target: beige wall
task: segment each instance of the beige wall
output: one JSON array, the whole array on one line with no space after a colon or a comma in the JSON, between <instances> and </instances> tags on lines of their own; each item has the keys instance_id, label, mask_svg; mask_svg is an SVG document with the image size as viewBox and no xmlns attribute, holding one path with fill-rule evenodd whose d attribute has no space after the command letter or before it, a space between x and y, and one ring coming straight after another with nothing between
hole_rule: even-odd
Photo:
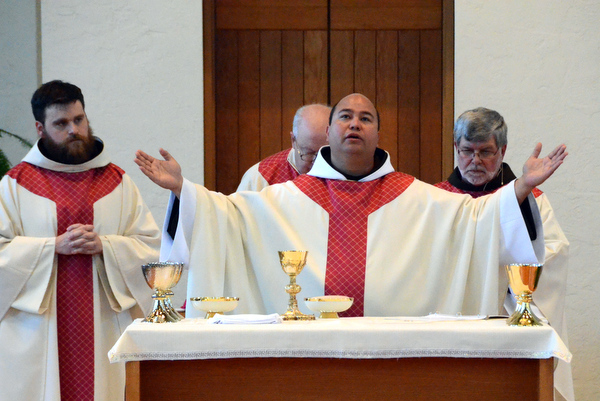
<instances>
[{"instance_id":1,"label":"beige wall","mask_svg":"<svg viewBox=\"0 0 600 401\"><path fill-rule=\"evenodd\" d=\"M571 245L571 257L568 297L568 317L576 393L578 400L600 400L600 320L596 312L600 302L599 258L600 226L596 186L600 179L600 134L600 32L597 27L600 16L600 3L593 0L552 1L482 0L456 0L456 113L480 105L496 109L504 115L509 127L509 148L506 160L518 171L538 140L545 145L544 152L563 141L568 145L570 156L554 177L542 187L549 197ZM170 150L182 164L187 177L196 182L202 182L202 91L201 2L148 0L91 2L79 0L66 0L59 2L43 2L41 9L42 81L59 78L81 85L86 97L88 114L96 133L104 139L115 161L133 176L158 221L162 222L166 193L158 190L139 173L132 161L134 150L141 148L153 153L161 146ZM0 11L3 56L9 53L11 65L5 57L0 58L0 124L25 134L32 123L27 101L37 84L32 62L36 59L34 33L35 1L3 0ZM15 14L23 17L26 22L17 24ZM10 45L5 45L4 36L10 37Z\"/></svg>"}]
</instances>

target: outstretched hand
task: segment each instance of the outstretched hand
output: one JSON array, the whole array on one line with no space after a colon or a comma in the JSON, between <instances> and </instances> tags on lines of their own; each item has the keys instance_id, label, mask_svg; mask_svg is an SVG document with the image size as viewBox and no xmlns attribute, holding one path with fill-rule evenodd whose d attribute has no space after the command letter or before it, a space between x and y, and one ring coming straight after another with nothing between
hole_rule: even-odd
<instances>
[{"instance_id":1,"label":"outstretched hand","mask_svg":"<svg viewBox=\"0 0 600 401\"><path fill-rule=\"evenodd\" d=\"M140 150L136 151L136 157L134 161L140 168L141 171L152 181L163 188L170 190L179 198L183 184L183 178L180 165L167 151L161 148L159 151L164 160L160 160L153 157Z\"/></svg>"},{"instance_id":2,"label":"outstretched hand","mask_svg":"<svg viewBox=\"0 0 600 401\"><path fill-rule=\"evenodd\" d=\"M542 144L538 143L535 147L533 153L525 163L523 167L523 175L517 181L515 185L515 190L520 203L522 202L533 189L546 181L563 162L568 153L564 144L558 146L544 158L539 158L542 148Z\"/></svg>"}]
</instances>

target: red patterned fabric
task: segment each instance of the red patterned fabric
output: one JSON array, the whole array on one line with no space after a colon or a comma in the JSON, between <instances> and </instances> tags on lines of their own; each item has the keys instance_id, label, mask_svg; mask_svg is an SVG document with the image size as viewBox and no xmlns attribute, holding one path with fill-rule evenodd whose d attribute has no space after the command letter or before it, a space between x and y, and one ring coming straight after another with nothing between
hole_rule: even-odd
<instances>
[{"instance_id":1,"label":"red patterned fabric","mask_svg":"<svg viewBox=\"0 0 600 401\"><path fill-rule=\"evenodd\" d=\"M444 181L436 184L434 186L445 190L449 192L464 194L468 194L475 198L493 193L496 191L467 191L459 189L455 187L448 181ZM537 188L535 188L531 191L535 198L539 197L543 192Z\"/></svg>"},{"instance_id":2,"label":"red patterned fabric","mask_svg":"<svg viewBox=\"0 0 600 401\"><path fill-rule=\"evenodd\" d=\"M352 307L340 316L352 317L364 315L364 299L367 247L368 216L375 211L400 196L413 181L414 177L401 173L391 173L380 179L368 182L329 180L303 175L297 178L294 182L300 190L329 213L329 225L325 287L324 291L325 295L344 295L354 297L354 302Z\"/></svg>"},{"instance_id":3,"label":"red patterned fabric","mask_svg":"<svg viewBox=\"0 0 600 401\"><path fill-rule=\"evenodd\" d=\"M57 326L61 400L94 400L94 319L92 255L58 255L57 290ZM8 173L23 187L33 193L55 202L57 211L57 235L62 235L71 224L93 224L93 204L113 191L120 184L124 171L112 163L105 167L74 173L57 172L41 168L25 163L21 163Z\"/></svg>"},{"instance_id":4,"label":"red patterned fabric","mask_svg":"<svg viewBox=\"0 0 600 401\"><path fill-rule=\"evenodd\" d=\"M291 165L287 160L290 150L289 148L285 150L277 153L266 158L259 163L259 172L268 183L270 185L281 183L294 179L300 174Z\"/></svg>"}]
</instances>

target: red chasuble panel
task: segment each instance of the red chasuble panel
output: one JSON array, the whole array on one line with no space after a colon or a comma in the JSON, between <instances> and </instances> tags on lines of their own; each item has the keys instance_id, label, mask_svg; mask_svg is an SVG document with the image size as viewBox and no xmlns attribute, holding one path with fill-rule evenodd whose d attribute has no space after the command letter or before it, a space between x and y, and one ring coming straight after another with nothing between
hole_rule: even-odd
<instances>
[{"instance_id":1,"label":"red chasuble panel","mask_svg":"<svg viewBox=\"0 0 600 401\"><path fill-rule=\"evenodd\" d=\"M299 174L290 164L287 159L290 149L287 149L266 158L259 163L259 172L268 183L270 185L281 183L295 179Z\"/></svg>"},{"instance_id":2,"label":"red chasuble panel","mask_svg":"<svg viewBox=\"0 0 600 401\"><path fill-rule=\"evenodd\" d=\"M94 319L92 255L58 255L57 288L56 287L58 346L61 396L61 400L94 400ZM76 173L58 172L44 169L25 163L21 163L8 173L17 180L18 184L33 193L53 201L56 205L58 230L57 236L63 234L71 224L94 224L93 208L94 203L114 190L122 181L123 170L113 164L104 167Z\"/></svg>"},{"instance_id":3,"label":"red chasuble panel","mask_svg":"<svg viewBox=\"0 0 600 401\"><path fill-rule=\"evenodd\" d=\"M353 297L354 302L351 308L339 316L352 317L364 315L364 301L368 224L368 216L375 211L400 196L413 181L414 177L401 173L391 173L380 179L368 182L329 180L304 175L297 178L294 182L300 190L329 213L329 225L325 287L324 291L325 295L343 295Z\"/></svg>"}]
</instances>

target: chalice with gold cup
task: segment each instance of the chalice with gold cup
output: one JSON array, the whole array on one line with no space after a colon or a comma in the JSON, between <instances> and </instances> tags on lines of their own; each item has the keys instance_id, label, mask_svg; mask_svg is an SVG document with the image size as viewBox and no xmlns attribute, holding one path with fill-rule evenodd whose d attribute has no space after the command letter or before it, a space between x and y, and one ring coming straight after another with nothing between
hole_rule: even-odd
<instances>
[{"instance_id":1,"label":"chalice with gold cup","mask_svg":"<svg viewBox=\"0 0 600 401\"><path fill-rule=\"evenodd\" d=\"M152 297L154 300L152 312L142 321L146 322L159 323L178 322L184 318L180 315L171 304L170 297L174 294L171 290L178 282L181 277L183 269L183 263L165 262L153 262L142 266L142 270L146 281L150 288L154 290Z\"/></svg>"},{"instance_id":2,"label":"chalice with gold cup","mask_svg":"<svg viewBox=\"0 0 600 401\"><path fill-rule=\"evenodd\" d=\"M510 286L515 296L517 303L516 311L507 319L507 324L511 326L541 326L542 322L532 311L530 305L532 301L532 294L537 288L542 271L543 264L511 264L506 266Z\"/></svg>"},{"instance_id":3,"label":"chalice with gold cup","mask_svg":"<svg viewBox=\"0 0 600 401\"><path fill-rule=\"evenodd\" d=\"M301 287L296 282L296 278L301 272L305 266L308 252L306 251L278 251L281 266L283 270L290 278L290 283L284 287L289 296L289 299L287 311L283 314L281 316L283 320L315 320L315 315L306 315L299 311L296 295L301 291Z\"/></svg>"}]
</instances>

